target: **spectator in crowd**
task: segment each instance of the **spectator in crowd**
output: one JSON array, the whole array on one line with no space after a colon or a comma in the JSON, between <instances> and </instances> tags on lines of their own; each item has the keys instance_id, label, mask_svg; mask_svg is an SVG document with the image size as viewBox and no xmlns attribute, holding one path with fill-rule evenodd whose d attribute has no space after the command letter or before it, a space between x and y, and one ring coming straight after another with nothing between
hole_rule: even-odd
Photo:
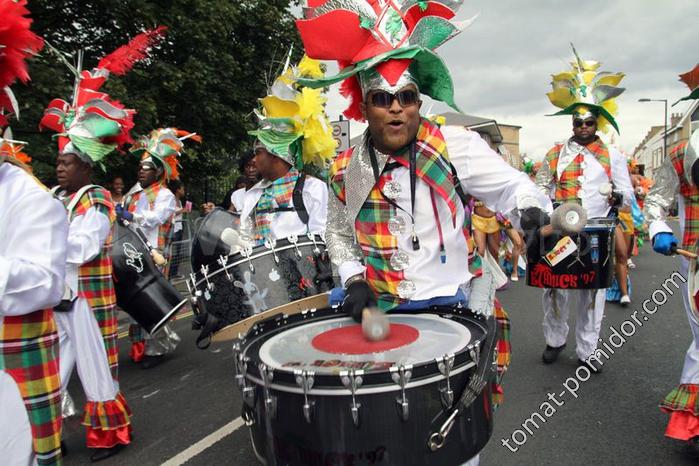
<instances>
[{"instance_id":1,"label":"spectator in crowd","mask_svg":"<svg viewBox=\"0 0 699 466\"><path fill-rule=\"evenodd\" d=\"M118 175L114 175L109 183L109 188L111 195L113 203L115 206L118 204L123 206L124 198L124 190L125 184L122 176Z\"/></svg>"},{"instance_id":2,"label":"spectator in crowd","mask_svg":"<svg viewBox=\"0 0 699 466\"><path fill-rule=\"evenodd\" d=\"M250 150L244 153L239 162L239 171L242 175L236 181L235 185L225 193L223 200L219 206L227 210L235 212L242 208L242 198L244 193L256 184L260 179L255 160L255 155L254 151ZM206 215L213 210L215 206L212 202L207 202L202 205L202 210ZM237 192L235 197L232 195ZM236 197L238 201L236 205Z\"/></svg>"}]
</instances>

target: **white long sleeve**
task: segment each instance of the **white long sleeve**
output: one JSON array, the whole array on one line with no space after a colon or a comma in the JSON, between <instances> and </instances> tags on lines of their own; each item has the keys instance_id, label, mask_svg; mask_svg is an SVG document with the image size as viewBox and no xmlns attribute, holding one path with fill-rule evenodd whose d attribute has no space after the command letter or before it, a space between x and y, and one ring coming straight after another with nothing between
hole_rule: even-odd
<instances>
[{"instance_id":1,"label":"white long sleeve","mask_svg":"<svg viewBox=\"0 0 699 466\"><path fill-rule=\"evenodd\" d=\"M67 246L68 224L65 208L24 171L5 162L0 167L0 315L22 315L53 306L59 303L63 293Z\"/></svg>"},{"instance_id":2,"label":"white long sleeve","mask_svg":"<svg viewBox=\"0 0 699 466\"><path fill-rule=\"evenodd\" d=\"M634 191L628 170L627 161L625 157L621 152L614 148L610 147L609 150L611 162L612 181L615 191L623 195L623 207L630 207L633 196L635 196Z\"/></svg>"},{"instance_id":3,"label":"white long sleeve","mask_svg":"<svg viewBox=\"0 0 699 466\"><path fill-rule=\"evenodd\" d=\"M107 238L111 231L111 224L108 217L100 211L96 206L93 206L82 215L76 216L71 222L69 228L66 265L66 272L65 281L69 288L76 294L78 289L79 270L80 266L96 257L101 250Z\"/></svg>"}]
</instances>

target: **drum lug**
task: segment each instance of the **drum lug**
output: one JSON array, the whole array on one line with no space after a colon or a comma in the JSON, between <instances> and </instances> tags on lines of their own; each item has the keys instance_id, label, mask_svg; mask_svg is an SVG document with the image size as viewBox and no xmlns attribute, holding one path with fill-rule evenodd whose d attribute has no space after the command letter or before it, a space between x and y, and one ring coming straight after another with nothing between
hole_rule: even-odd
<instances>
[{"instance_id":1,"label":"drum lug","mask_svg":"<svg viewBox=\"0 0 699 466\"><path fill-rule=\"evenodd\" d=\"M401 387L401 394L396 400L399 415L402 421L407 421L409 416L409 405L406 393L405 392L405 388L412 376L412 365L402 365L398 366L392 366L390 369L392 380Z\"/></svg>"},{"instance_id":2,"label":"drum lug","mask_svg":"<svg viewBox=\"0 0 699 466\"><path fill-rule=\"evenodd\" d=\"M271 237L267 237L264 242L265 247L271 250L272 251L275 263L278 264L280 262L275 249L276 245L276 239L275 239Z\"/></svg>"},{"instance_id":3,"label":"drum lug","mask_svg":"<svg viewBox=\"0 0 699 466\"><path fill-rule=\"evenodd\" d=\"M359 427L360 423L360 414L359 410L361 407L361 403L356 402L356 392L361 386L363 382L363 370L355 370L354 369L347 371L340 371L340 377L345 388L349 389L352 397L352 402L350 408L350 410L355 427Z\"/></svg>"},{"instance_id":4,"label":"drum lug","mask_svg":"<svg viewBox=\"0 0 699 466\"><path fill-rule=\"evenodd\" d=\"M287 237L287 238L290 243L294 245L295 251L296 254L299 259L302 258L302 254L299 249L298 246L298 235L294 234L291 235Z\"/></svg>"},{"instance_id":5,"label":"drum lug","mask_svg":"<svg viewBox=\"0 0 699 466\"><path fill-rule=\"evenodd\" d=\"M191 296L191 300L193 304L196 304L199 298L201 297L202 293L201 291L197 289L196 280L196 275L190 272L189 276L191 283L191 289L190 286L189 281L186 281L189 292Z\"/></svg>"},{"instance_id":6,"label":"drum lug","mask_svg":"<svg viewBox=\"0 0 699 466\"><path fill-rule=\"evenodd\" d=\"M308 392L312 387L314 383L314 371L308 371L296 370L295 373L296 379L296 383L302 388L304 395L303 413L307 423L311 423L312 421L315 402L308 400Z\"/></svg>"},{"instance_id":7,"label":"drum lug","mask_svg":"<svg viewBox=\"0 0 699 466\"><path fill-rule=\"evenodd\" d=\"M453 405L454 397L454 393L450 384L450 373L453 367L455 357L454 354L446 354L442 357L436 359L439 371L446 379L446 387L439 388L442 404L445 409L449 409Z\"/></svg>"},{"instance_id":8,"label":"drum lug","mask_svg":"<svg viewBox=\"0 0 699 466\"><path fill-rule=\"evenodd\" d=\"M207 290L212 291L214 290L214 285L209 280L208 274L209 270L209 266L207 265L202 265L200 270L203 277L207 284Z\"/></svg>"},{"instance_id":9,"label":"drum lug","mask_svg":"<svg viewBox=\"0 0 699 466\"><path fill-rule=\"evenodd\" d=\"M226 267L228 260L228 256L220 255L217 261L222 267L225 274L229 282L233 282L233 278Z\"/></svg>"},{"instance_id":10,"label":"drum lug","mask_svg":"<svg viewBox=\"0 0 699 466\"><path fill-rule=\"evenodd\" d=\"M262 379L264 386L264 401L266 412L270 419L275 418L276 414L277 401L275 397L271 395L270 385L274 374L273 370L269 370L265 364L259 364L259 369Z\"/></svg>"},{"instance_id":11,"label":"drum lug","mask_svg":"<svg viewBox=\"0 0 699 466\"><path fill-rule=\"evenodd\" d=\"M246 258L250 270L254 275L255 271L255 268L251 261L250 257L252 254L252 247L248 246L247 246L241 250L240 253L242 256Z\"/></svg>"},{"instance_id":12,"label":"drum lug","mask_svg":"<svg viewBox=\"0 0 699 466\"><path fill-rule=\"evenodd\" d=\"M310 240L311 240L314 246L314 247L313 251L315 255L320 255L321 252L319 248L318 247L315 236L314 234L309 232L307 235L309 239Z\"/></svg>"},{"instance_id":13,"label":"drum lug","mask_svg":"<svg viewBox=\"0 0 699 466\"><path fill-rule=\"evenodd\" d=\"M469 346L468 350L471 358L474 363L474 370L477 368L479 360L480 354L480 348L477 343L475 346Z\"/></svg>"}]
</instances>

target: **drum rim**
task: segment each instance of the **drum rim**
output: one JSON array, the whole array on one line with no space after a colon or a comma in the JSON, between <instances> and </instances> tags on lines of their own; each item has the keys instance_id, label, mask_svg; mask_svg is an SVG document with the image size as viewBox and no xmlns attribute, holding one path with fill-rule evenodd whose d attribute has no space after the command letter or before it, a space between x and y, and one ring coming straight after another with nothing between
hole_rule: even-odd
<instances>
[{"instance_id":1,"label":"drum rim","mask_svg":"<svg viewBox=\"0 0 699 466\"><path fill-rule=\"evenodd\" d=\"M215 270L206 277L211 278L222 273L226 270L246 262L278 252L305 246L320 245L326 246L323 240L313 242L310 238L307 242L290 243L289 245L282 246L278 248L270 249L265 245L260 245L256 248L266 247L266 251L258 253L254 253L235 262L227 263L225 267L221 267ZM206 285L206 278L202 278L194 283L195 288L200 285ZM240 252L233 254L229 254L227 257L241 256ZM277 241L288 241L287 237ZM193 271L196 275L200 275L200 271ZM314 236L320 238L319 234Z\"/></svg>"},{"instance_id":2,"label":"drum rim","mask_svg":"<svg viewBox=\"0 0 699 466\"><path fill-rule=\"evenodd\" d=\"M172 317L176 313L189 301L187 298L185 298L168 312L164 316L153 328L153 332L147 332L152 336L158 333Z\"/></svg>"},{"instance_id":3,"label":"drum rim","mask_svg":"<svg viewBox=\"0 0 699 466\"><path fill-rule=\"evenodd\" d=\"M259 328L268 325L275 334L287 325L297 326L309 321L332 318L340 311L337 306L318 310L309 310L310 318L302 315L284 317L295 318L290 325L286 319L280 318L256 324L239 344L242 349L235 355L237 360L244 359L248 366L244 377L256 385L264 386L260 373L259 365L264 365L273 375L274 383L270 384L277 390L286 392L303 394L303 390L294 379L304 371L297 369L274 368L263 364L257 355L250 357L247 353L254 347L259 347L264 343L267 330ZM454 359L453 367L450 372L450 378L476 365L468 353L476 346L481 347L487 335L487 327L483 316L477 315L466 308L456 309L450 313L440 312L436 310L425 309L422 313L431 313L443 318L465 320L481 330L481 335L474 335L474 340L460 350L453 353ZM381 393L385 392L400 391L401 387L391 380L391 368L371 372L355 371L355 375L361 375L364 383L357 390L357 394ZM314 386L306 392L329 396L345 396L351 393L340 382L342 375L352 373L348 368L334 374L320 374L314 371L306 371L307 374L313 372ZM445 355L441 355L412 365L413 378L406 384L406 389L437 382L447 378L438 369L436 359ZM323 315L313 315L321 311ZM473 329L468 329L474 334Z\"/></svg>"}]
</instances>

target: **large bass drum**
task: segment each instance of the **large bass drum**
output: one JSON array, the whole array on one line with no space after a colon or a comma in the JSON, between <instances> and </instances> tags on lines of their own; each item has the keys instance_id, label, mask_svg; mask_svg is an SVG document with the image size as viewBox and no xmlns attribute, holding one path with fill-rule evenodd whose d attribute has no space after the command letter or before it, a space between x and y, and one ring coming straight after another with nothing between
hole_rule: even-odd
<instances>
[{"instance_id":1,"label":"large bass drum","mask_svg":"<svg viewBox=\"0 0 699 466\"><path fill-rule=\"evenodd\" d=\"M259 459L267 465L351 464L356 465L457 465L469 460L483 448L492 434L493 422L490 387L495 375L495 327L492 319L474 315L465 308L432 309L418 314L391 314L391 334L385 341L369 342L363 338L361 327L337 308L325 308L265 321L253 327L243 339L234 345L237 383L243 397L243 418L249 426L254 450ZM459 399L477 370L486 387L475 392L468 404ZM447 433L445 437L435 440L439 431ZM450 417L458 406L458 416ZM448 419L455 419L448 429Z\"/></svg>"},{"instance_id":2,"label":"large bass drum","mask_svg":"<svg viewBox=\"0 0 699 466\"><path fill-rule=\"evenodd\" d=\"M197 320L203 328L197 342L200 347L207 346L201 344L206 338L220 329L241 319L284 304L328 291L334 287L332 268L323 240L319 235L308 234L299 236L293 235L281 240L267 240L264 245L246 249L234 254L221 254L215 261L203 265L192 274L188 283L199 313Z\"/></svg>"},{"instance_id":3,"label":"large bass drum","mask_svg":"<svg viewBox=\"0 0 699 466\"><path fill-rule=\"evenodd\" d=\"M163 275L153 262L149 250L137 234L118 220L115 224L111 253L113 268L113 277L117 300L117 304L132 317L151 335L158 332L187 302L167 279Z\"/></svg>"}]
</instances>

